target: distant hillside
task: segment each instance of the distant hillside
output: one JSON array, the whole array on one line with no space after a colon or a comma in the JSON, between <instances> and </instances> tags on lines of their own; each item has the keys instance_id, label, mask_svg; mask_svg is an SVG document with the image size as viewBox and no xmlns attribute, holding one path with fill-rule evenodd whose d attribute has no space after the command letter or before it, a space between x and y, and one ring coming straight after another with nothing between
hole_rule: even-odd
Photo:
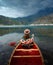
<instances>
[{"instance_id":1,"label":"distant hillside","mask_svg":"<svg viewBox=\"0 0 53 65\"><path fill-rule=\"evenodd\" d=\"M3 16L0 15L0 25L14 25L27 24L34 24L32 23L36 24L37 22L37 24L42 23L40 24L47 23L48 24L53 23L53 8L46 8L42 10L41 9L38 13L25 17L13 18L11 18Z\"/></svg>"},{"instance_id":2,"label":"distant hillside","mask_svg":"<svg viewBox=\"0 0 53 65\"><path fill-rule=\"evenodd\" d=\"M53 14L49 14L51 15L46 15L48 16L41 17L36 20L32 19L34 21L26 21L29 19L22 18L18 18L18 20L9 18L8 17L0 16L0 25L14 25L27 24L53 24Z\"/></svg>"},{"instance_id":3,"label":"distant hillside","mask_svg":"<svg viewBox=\"0 0 53 65\"><path fill-rule=\"evenodd\" d=\"M46 19L49 18L49 20L51 20L51 13L53 15L53 8L51 7L51 8L45 8L46 9L40 10L38 13L28 16L27 17L17 18L15 20L17 20L23 23L23 24L30 24L33 23L35 21L36 23L40 23L41 21L39 22L37 20L39 20L40 18L43 18L45 15ZM46 23L53 23L49 21L49 22L46 22ZM44 22L42 21L42 23ZM50 16L50 19L49 16ZM52 17L53 18L53 16ZM48 16L48 17L47 16Z\"/></svg>"},{"instance_id":4,"label":"distant hillside","mask_svg":"<svg viewBox=\"0 0 53 65\"><path fill-rule=\"evenodd\" d=\"M0 15L0 25L10 25L19 24L21 23L16 20L14 20L11 18L3 16Z\"/></svg>"},{"instance_id":5,"label":"distant hillside","mask_svg":"<svg viewBox=\"0 0 53 65\"><path fill-rule=\"evenodd\" d=\"M46 16L42 17L41 17L37 20L32 23L37 24L53 24L53 14L49 15Z\"/></svg>"}]
</instances>

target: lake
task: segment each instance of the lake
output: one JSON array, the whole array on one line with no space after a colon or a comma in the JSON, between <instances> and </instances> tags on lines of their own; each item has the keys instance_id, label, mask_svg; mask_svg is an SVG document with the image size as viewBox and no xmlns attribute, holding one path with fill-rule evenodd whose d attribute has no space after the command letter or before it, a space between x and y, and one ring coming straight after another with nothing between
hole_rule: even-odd
<instances>
[{"instance_id":1,"label":"lake","mask_svg":"<svg viewBox=\"0 0 53 65\"><path fill-rule=\"evenodd\" d=\"M21 39L23 35L23 31L27 28L31 30L31 34L34 34L35 36L35 41L41 50L41 51L43 54L44 58L46 61L45 60L46 65L50 65L48 64L52 65L51 62L52 64L53 55L52 57L53 53L53 26L23 26L25 27L20 26L18 27L0 27L0 51L1 55L0 53L0 58L1 62L0 60L0 65L7 65L8 61L13 49L15 48L13 47L8 46L8 43L13 41L17 42ZM6 60L3 60L4 59Z\"/></svg>"},{"instance_id":2,"label":"lake","mask_svg":"<svg viewBox=\"0 0 53 65\"><path fill-rule=\"evenodd\" d=\"M23 31L27 28L31 30L31 33L35 33L33 34L37 35L41 36L39 35L43 36L42 35L46 36L44 35L53 36L53 25L51 24L45 25L47 24L42 25L44 24L41 25L38 24L34 25L0 25L0 32L1 30L0 35L2 35L10 33L15 33L13 32L19 33L23 33Z\"/></svg>"},{"instance_id":3,"label":"lake","mask_svg":"<svg viewBox=\"0 0 53 65\"><path fill-rule=\"evenodd\" d=\"M41 47L46 49L46 48L50 50L49 48L51 48L52 51L52 48L53 48L53 40L52 39L53 39L53 25L29 25L27 26L27 25L21 25L19 26L19 25L17 25L15 26L15 25L12 25L12 26L4 26L4 27L0 27L0 42L1 42L1 39L5 41L5 40L8 40L8 43L11 40L12 42L13 40L16 41L16 40L19 40L19 37L20 37L21 40L21 37L22 36L25 29L27 29L27 28L31 30L31 34L34 34L35 35L35 40L39 46L41 46ZM6 36L8 37L5 39ZM20 36L18 36L19 34ZM15 38L14 40L13 38ZM9 40L9 39L11 39ZM14 26L14 27L13 26ZM21 35L20 34L21 34ZM1 38L2 37L2 38ZM17 38L18 37L18 38ZM11 40L12 39L12 40Z\"/></svg>"}]
</instances>

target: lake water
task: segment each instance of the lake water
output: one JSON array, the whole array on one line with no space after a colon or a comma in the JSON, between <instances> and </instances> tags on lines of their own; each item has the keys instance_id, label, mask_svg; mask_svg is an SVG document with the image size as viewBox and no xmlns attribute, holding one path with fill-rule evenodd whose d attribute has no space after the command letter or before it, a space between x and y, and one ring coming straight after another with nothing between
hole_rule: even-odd
<instances>
[{"instance_id":1,"label":"lake water","mask_svg":"<svg viewBox=\"0 0 53 65\"><path fill-rule=\"evenodd\" d=\"M52 59L53 59L53 56L52 56L53 55L52 53L53 53L53 26L18 26L18 27L0 27L0 65L7 65L9 60L9 58L14 48L14 47L10 47L10 46L8 46L8 43L12 42L12 41L19 42L19 40L22 38L23 35L23 32L27 28L31 30L31 34L34 34L35 36L34 38L35 38L35 41L41 50L43 50L42 52L45 60L46 59L47 62L45 62L46 63L46 65L52 65L52 63L53 62ZM49 57L48 54L49 54ZM47 52L47 51L49 51ZM45 50L45 51L44 51ZM46 53L45 53L46 52ZM52 52L52 53L51 52ZM50 54L49 53L50 53ZM51 55L52 54L52 55ZM44 55L45 55L45 56ZM48 59L49 58L49 59ZM3 60L4 59L4 60Z\"/></svg>"},{"instance_id":2,"label":"lake water","mask_svg":"<svg viewBox=\"0 0 53 65\"><path fill-rule=\"evenodd\" d=\"M16 42L20 40L21 39L23 35L23 31L28 28L29 29L31 30L31 34L34 34L35 36L35 42L37 42L37 43L41 48L48 49L52 51L53 47L53 26L48 25L44 26L45 25L37 26L28 26L30 25L27 26L23 25L25 26L21 26L15 27L17 26L10 28L12 27L1 27L0 30L0 44L3 43L1 44L7 43L12 41L16 41Z\"/></svg>"}]
</instances>

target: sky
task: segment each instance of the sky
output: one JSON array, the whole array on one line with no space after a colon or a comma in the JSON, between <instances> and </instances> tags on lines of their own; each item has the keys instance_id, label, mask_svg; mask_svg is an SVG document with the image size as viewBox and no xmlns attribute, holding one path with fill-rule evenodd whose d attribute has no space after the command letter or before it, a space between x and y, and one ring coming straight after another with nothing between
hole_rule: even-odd
<instances>
[{"instance_id":1,"label":"sky","mask_svg":"<svg viewBox=\"0 0 53 65\"><path fill-rule=\"evenodd\" d=\"M39 11L44 9L48 7L53 7L53 0L0 0L0 15L3 15L4 16L16 18L17 17L23 17L31 15L39 12Z\"/></svg>"}]
</instances>

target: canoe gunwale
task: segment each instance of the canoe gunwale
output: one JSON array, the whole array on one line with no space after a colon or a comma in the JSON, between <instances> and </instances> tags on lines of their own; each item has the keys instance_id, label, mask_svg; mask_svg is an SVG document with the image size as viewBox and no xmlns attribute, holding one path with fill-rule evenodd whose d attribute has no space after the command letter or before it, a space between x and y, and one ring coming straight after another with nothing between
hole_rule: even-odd
<instances>
[{"instance_id":1,"label":"canoe gunwale","mask_svg":"<svg viewBox=\"0 0 53 65\"><path fill-rule=\"evenodd\" d=\"M44 62L42 54L39 48L35 42L34 41L34 46L35 44L38 49L35 49L36 50L35 51L39 50L40 56L13 56L14 52L17 51L27 51L34 50L34 49L17 49L17 48L21 43L18 44L13 51L10 58L9 63L8 65L10 65L12 57L16 58L19 57L41 57L42 59L42 64L45 65Z\"/></svg>"}]
</instances>

